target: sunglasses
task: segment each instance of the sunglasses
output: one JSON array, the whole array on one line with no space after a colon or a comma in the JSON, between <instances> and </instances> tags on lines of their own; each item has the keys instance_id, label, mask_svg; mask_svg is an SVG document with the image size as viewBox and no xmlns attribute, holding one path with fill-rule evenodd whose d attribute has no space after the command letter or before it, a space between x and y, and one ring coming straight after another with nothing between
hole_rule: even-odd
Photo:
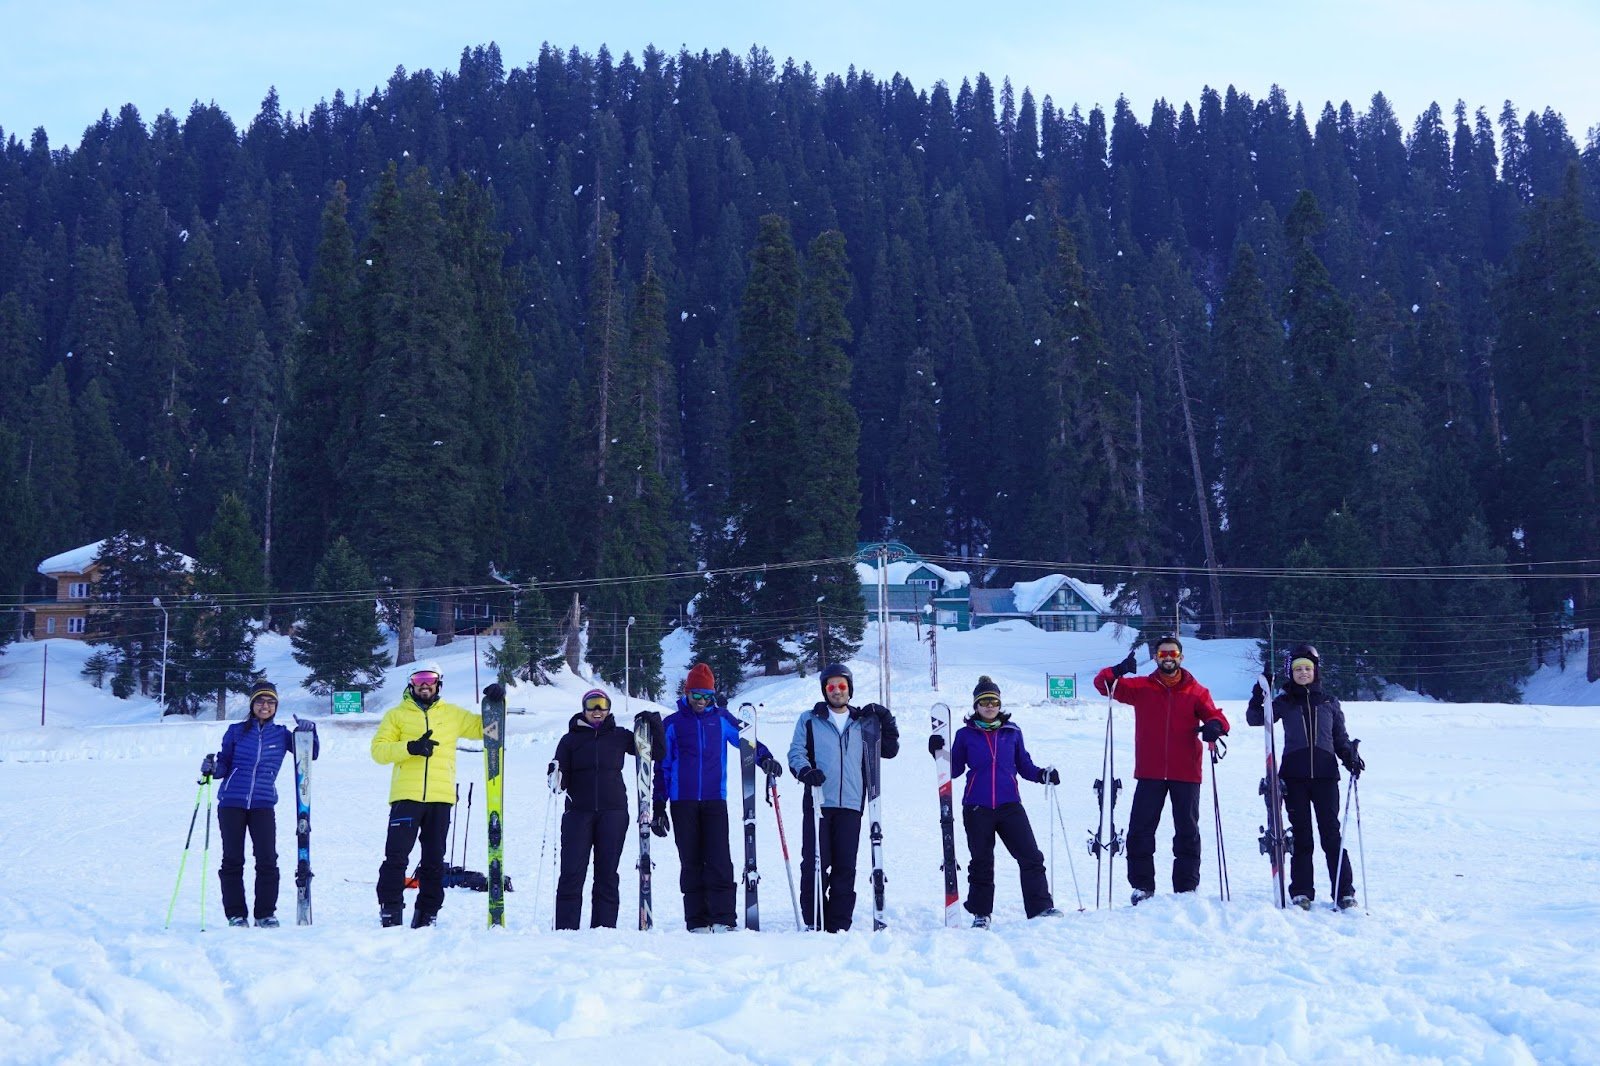
<instances>
[{"instance_id":1,"label":"sunglasses","mask_svg":"<svg viewBox=\"0 0 1600 1066\"><path fill-rule=\"evenodd\" d=\"M1001 706L1001 700L991 697L985 697L978 700L977 703L979 706L990 707L997 707Z\"/></svg>"},{"instance_id":2,"label":"sunglasses","mask_svg":"<svg viewBox=\"0 0 1600 1066\"><path fill-rule=\"evenodd\" d=\"M1169 650L1163 650L1156 653L1157 660L1179 660L1183 657L1181 652Z\"/></svg>"},{"instance_id":3,"label":"sunglasses","mask_svg":"<svg viewBox=\"0 0 1600 1066\"><path fill-rule=\"evenodd\" d=\"M850 687L848 682L840 681L838 682L830 682L823 687L826 692L848 692Z\"/></svg>"},{"instance_id":4,"label":"sunglasses","mask_svg":"<svg viewBox=\"0 0 1600 1066\"><path fill-rule=\"evenodd\" d=\"M698 689L691 690L687 693L689 700L712 701L715 697L715 692L711 690L705 690Z\"/></svg>"},{"instance_id":5,"label":"sunglasses","mask_svg":"<svg viewBox=\"0 0 1600 1066\"><path fill-rule=\"evenodd\" d=\"M441 679L441 674L431 671L420 671L411 675L409 680L412 685L426 685L437 686Z\"/></svg>"},{"instance_id":6,"label":"sunglasses","mask_svg":"<svg viewBox=\"0 0 1600 1066\"><path fill-rule=\"evenodd\" d=\"M589 712L600 711L609 713L611 706L609 699L597 698L593 698L584 702L584 710Z\"/></svg>"}]
</instances>

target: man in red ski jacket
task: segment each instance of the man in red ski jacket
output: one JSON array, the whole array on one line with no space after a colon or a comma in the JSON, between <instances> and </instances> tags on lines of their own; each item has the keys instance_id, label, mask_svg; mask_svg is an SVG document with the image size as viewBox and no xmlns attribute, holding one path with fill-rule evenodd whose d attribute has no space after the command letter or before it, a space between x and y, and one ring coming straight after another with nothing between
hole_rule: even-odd
<instances>
[{"instance_id":1,"label":"man in red ski jacket","mask_svg":"<svg viewBox=\"0 0 1600 1066\"><path fill-rule=\"evenodd\" d=\"M1162 636L1155 645L1156 671L1148 676L1136 675L1137 663L1132 650L1124 661L1101 670L1094 679L1096 690L1133 707L1135 723L1135 786L1127 836L1127 873L1135 906L1155 893L1154 853L1156 833L1164 804L1170 799L1174 826L1172 883L1174 892L1192 892L1198 887L1201 862L1201 839L1198 827L1204 746L1229 732L1229 723L1205 688L1182 666L1183 648L1176 636Z\"/></svg>"}]
</instances>

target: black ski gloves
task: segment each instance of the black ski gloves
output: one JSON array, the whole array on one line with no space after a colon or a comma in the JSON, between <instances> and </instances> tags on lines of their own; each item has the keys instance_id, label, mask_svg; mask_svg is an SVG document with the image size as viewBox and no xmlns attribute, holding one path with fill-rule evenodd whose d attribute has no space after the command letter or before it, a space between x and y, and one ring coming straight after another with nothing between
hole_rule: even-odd
<instances>
[{"instance_id":1,"label":"black ski gloves","mask_svg":"<svg viewBox=\"0 0 1600 1066\"><path fill-rule=\"evenodd\" d=\"M889 708L876 703L868 703L862 708L863 712L871 714L877 718L879 724L881 757L888 759L895 758L899 750L899 732L897 724Z\"/></svg>"},{"instance_id":2,"label":"black ski gloves","mask_svg":"<svg viewBox=\"0 0 1600 1066\"><path fill-rule=\"evenodd\" d=\"M763 759L758 764L760 768L768 777L775 778L781 778L783 774L782 765L770 754Z\"/></svg>"},{"instance_id":3,"label":"black ski gloves","mask_svg":"<svg viewBox=\"0 0 1600 1066\"><path fill-rule=\"evenodd\" d=\"M824 784L826 777L823 771L815 767L808 767L802 770L796 771L796 777L799 782L810 787L819 787Z\"/></svg>"},{"instance_id":4,"label":"black ski gloves","mask_svg":"<svg viewBox=\"0 0 1600 1066\"><path fill-rule=\"evenodd\" d=\"M652 833L658 837L666 838L670 829L670 821L665 801L655 803L653 807L653 816L650 826Z\"/></svg>"},{"instance_id":5,"label":"black ski gloves","mask_svg":"<svg viewBox=\"0 0 1600 1066\"><path fill-rule=\"evenodd\" d=\"M503 702L505 698L506 692L505 688L502 684L495 682L485 687L482 691L483 696L490 701L499 702Z\"/></svg>"},{"instance_id":6,"label":"black ski gloves","mask_svg":"<svg viewBox=\"0 0 1600 1066\"><path fill-rule=\"evenodd\" d=\"M216 758L214 754L208 754L203 758L200 771L203 777L215 776L215 766Z\"/></svg>"},{"instance_id":7,"label":"black ski gloves","mask_svg":"<svg viewBox=\"0 0 1600 1066\"><path fill-rule=\"evenodd\" d=\"M563 784L558 762L550 761L547 767L547 782L552 793L558 793L562 790Z\"/></svg>"},{"instance_id":8,"label":"black ski gloves","mask_svg":"<svg viewBox=\"0 0 1600 1066\"><path fill-rule=\"evenodd\" d=\"M1223 722L1217 719L1207 719L1200 728L1200 736L1203 742L1208 744L1213 743L1226 734Z\"/></svg>"},{"instance_id":9,"label":"black ski gloves","mask_svg":"<svg viewBox=\"0 0 1600 1066\"><path fill-rule=\"evenodd\" d=\"M1119 678L1137 672L1137 663L1134 651L1130 650L1126 658L1111 668L1114 677Z\"/></svg>"},{"instance_id":10,"label":"black ski gloves","mask_svg":"<svg viewBox=\"0 0 1600 1066\"><path fill-rule=\"evenodd\" d=\"M439 743L431 739L431 728L422 735L416 739L408 742L406 748L411 755L426 757L430 756Z\"/></svg>"},{"instance_id":11,"label":"black ski gloves","mask_svg":"<svg viewBox=\"0 0 1600 1066\"><path fill-rule=\"evenodd\" d=\"M1364 760L1353 749L1340 758L1345 768L1353 778L1358 778L1365 768Z\"/></svg>"},{"instance_id":12,"label":"black ski gloves","mask_svg":"<svg viewBox=\"0 0 1600 1066\"><path fill-rule=\"evenodd\" d=\"M945 738L942 734L930 734L927 744L930 755L937 756L938 752L944 749L946 745Z\"/></svg>"},{"instance_id":13,"label":"black ski gloves","mask_svg":"<svg viewBox=\"0 0 1600 1066\"><path fill-rule=\"evenodd\" d=\"M1039 783L1049 785L1060 785L1060 773L1053 767L1048 767L1041 771L1041 775Z\"/></svg>"}]
</instances>

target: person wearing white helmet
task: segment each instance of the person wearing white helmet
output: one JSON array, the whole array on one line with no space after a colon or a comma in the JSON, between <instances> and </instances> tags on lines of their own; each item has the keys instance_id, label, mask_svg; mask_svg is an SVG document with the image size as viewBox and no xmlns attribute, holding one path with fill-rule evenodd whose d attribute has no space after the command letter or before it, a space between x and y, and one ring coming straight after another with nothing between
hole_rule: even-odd
<instances>
[{"instance_id":1,"label":"person wearing white helmet","mask_svg":"<svg viewBox=\"0 0 1600 1066\"><path fill-rule=\"evenodd\" d=\"M402 924L405 872L412 847L421 839L421 858L417 869L418 891L411 928L433 925L444 898L443 881L445 848L455 795L456 740L483 738L482 716L441 699L443 675L437 662L427 661L413 666L402 701L385 713L372 739L371 752L375 762L392 764L389 821L384 860L379 869L377 888L381 925L387 927ZM484 694L497 695L503 699L503 687L490 685Z\"/></svg>"}]
</instances>

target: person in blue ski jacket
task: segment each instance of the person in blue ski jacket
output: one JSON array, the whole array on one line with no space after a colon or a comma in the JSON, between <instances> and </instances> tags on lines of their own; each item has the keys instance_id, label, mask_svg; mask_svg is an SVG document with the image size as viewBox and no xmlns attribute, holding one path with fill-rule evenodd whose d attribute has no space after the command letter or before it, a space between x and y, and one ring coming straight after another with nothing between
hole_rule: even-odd
<instances>
[{"instance_id":1,"label":"person in blue ski jacket","mask_svg":"<svg viewBox=\"0 0 1600 1066\"><path fill-rule=\"evenodd\" d=\"M274 683L263 679L251 685L248 718L228 726L217 754L204 757L200 772L218 779L217 814L223 851L219 874L224 910L230 927L247 927L250 921L243 880L245 835L250 835L255 863L254 914L257 927L277 928L280 923L275 915L280 881L276 847L275 807L278 799L275 781L286 756L292 749L292 730L273 721L279 705ZM295 719L297 728L309 729L313 736L313 759L321 753L314 723Z\"/></svg>"},{"instance_id":2,"label":"person in blue ski jacket","mask_svg":"<svg viewBox=\"0 0 1600 1066\"><path fill-rule=\"evenodd\" d=\"M973 689L973 711L951 743L951 777L967 776L962 802L962 817L969 850L969 889L965 907L974 917L973 928L989 928L994 898L994 849L997 836L1018 863L1026 917L1059 916L1050 893L1044 856L1038 846L1019 792L1018 778L1049 785L1059 784L1059 774L1053 767L1036 767L1026 748L1021 730L1002 709L1000 689L988 675L982 675ZM929 754L936 754L944 745L944 735L934 733L929 739Z\"/></svg>"},{"instance_id":3,"label":"person in blue ski jacket","mask_svg":"<svg viewBox=\"0 0 1600 1066\"><path fill-rule=\"evenodd\" d=\"M696 662L687 675L684 696L677 701L678 710L664 718L662 755L655 760L652 832L663 838L672 831L680 860L680 886L688 931L699 933L730 931L736 928L736 885L729 841L729 816L726 795L727 749L740 747L738 721L727 709L717 704L714 675L708 665ZM757 743L757 763L768 775L781 776L781 766L764 744Z\"/></svg>"},{"instance_id":4,"label":"person in blue ski jacket","mask_svg":"<svg viewBox=\"0 0 1600 1066\"><path fill-rule=\"evenodd\" d=\"M853 675L846 665L834 662L823 669L819 678L824 698L798 717L787 756L792 772L806 787L803 803L802 866L801 907L809 928L835 932L850 930L856 899L855 883L863 813L866 804L865 769L867 750L862 728L866 718L877 718L882 758L894 758L899 752L899 730L889 709L875 703L852 707Z\"/></svg>"}]
</instances>

